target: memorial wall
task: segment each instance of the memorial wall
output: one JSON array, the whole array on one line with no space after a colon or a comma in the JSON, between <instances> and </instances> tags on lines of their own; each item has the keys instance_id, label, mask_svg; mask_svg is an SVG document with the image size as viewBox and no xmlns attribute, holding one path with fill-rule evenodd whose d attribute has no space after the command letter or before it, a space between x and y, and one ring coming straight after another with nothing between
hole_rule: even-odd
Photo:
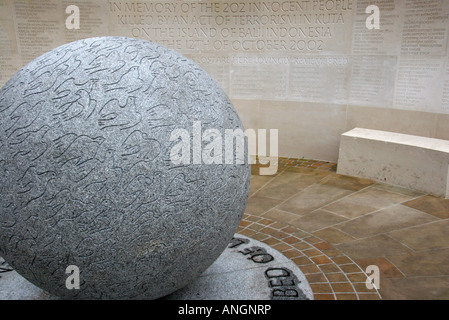
<instances>
[{"instance_id":1,"label":"memorial wall","mask_svg":"<svg viewBox=\"0 0 449 320\"><path fill-rule=\"evenodd\" d=\"M449 139L449 0L226 0L222 1L40 0L0 0L0 85L4 84L14 73L34 58L49 50L65 43L84 38L109 35L135 37L153 41L179 51L199 64L219 83L232 100L242 119L246 128L279 129L279 155L335 161L338 157L340 134L355 127L360 127ZM373 5L380 10L376 11L366 9Z\"/></svg>"}]
</instances>

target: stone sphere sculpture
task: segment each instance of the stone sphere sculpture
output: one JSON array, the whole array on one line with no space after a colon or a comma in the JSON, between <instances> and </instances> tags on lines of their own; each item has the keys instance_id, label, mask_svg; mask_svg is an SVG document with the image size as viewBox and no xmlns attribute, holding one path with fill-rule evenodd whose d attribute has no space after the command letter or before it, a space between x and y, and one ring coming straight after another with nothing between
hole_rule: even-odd
<instances>
[{"instance_id":1,"label":"stone sphere sculpture","mask_svg":"<svg viewBox=\"0 0 449 320\"><path fill-rule=\"evenodd\" d=\"M238 141L243 128L237 113L226 95L207 73L194 63L177 52L148 41L121 37L102 37L81 40L61 46L37 58L14 75L0 90L0 255L20 274L39 287L59 297L81 299L155 299L169 294L191 282L213 263L225 248L236 231L245 208L249 190L250 169L244 144L243 156Z\"/></svg>"}]
</instances>

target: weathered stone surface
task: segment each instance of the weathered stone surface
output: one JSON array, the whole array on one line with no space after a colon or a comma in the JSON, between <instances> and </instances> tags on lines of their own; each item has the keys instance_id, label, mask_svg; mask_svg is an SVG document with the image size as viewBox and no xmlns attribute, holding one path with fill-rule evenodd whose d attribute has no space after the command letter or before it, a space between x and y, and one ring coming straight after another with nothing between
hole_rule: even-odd
<instances>
[{"instance_id":1,"label":"weathered stone surface","mask_svg":"<svg viewBox=\"0 0 449 320\"><path fill-rule=\"evenodd\" d=\"M172 130L184 128L195 141L195 129L218 129L214 132L222 135L223 150L225 129L242 129L242 124L227 96L206 72L180 54L151 42L121 37L107 37L82 40L56 48L33 61L17 73L0 91L0 253L13 268L31 282L54 295L72 298L158 298L179 289L200 275L222 252L235 232L245 208L249 188L250 164L175 164L170 156L178 140L170 141ZM80 271L80 289L67 290L66 285L66 267L76 264ZM198 159L198 151L190 141L190 158ZM203 141L203 157L207 156L209 140Z\"/></svg>"}]
</instances>

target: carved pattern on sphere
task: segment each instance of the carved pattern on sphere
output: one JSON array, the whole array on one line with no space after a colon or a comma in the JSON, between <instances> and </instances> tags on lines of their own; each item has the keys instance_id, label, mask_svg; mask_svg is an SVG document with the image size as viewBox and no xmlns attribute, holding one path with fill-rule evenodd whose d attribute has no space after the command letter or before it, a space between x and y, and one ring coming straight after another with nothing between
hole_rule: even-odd
<instances>
[{"instance_id":1,"label":"carved pattern on sphere","mask_svg":"<svg viewBox=\"0 0 449 320\"><path fill-rule=\"evenodd\" d=\"M171 131L180 128L192 132L193 123L200 120L203 130L213 128L221 130L243 128L234 108L220 87L199 67L178 53L153 43L131 38L107 37L81 40L56 48L33 61L17 73L0 91L0 253L12 267L33 283L50 292L64 297L85 298L156 298L167 294L185 285L202 273L221 253L235 232L244 210L248 194L250 172L249 165L174 165L170 160L170 151L174 143L169 141ZM65 270L71 264L80 268L81 290L67 290Z\"/></svg>"}]
</instances>

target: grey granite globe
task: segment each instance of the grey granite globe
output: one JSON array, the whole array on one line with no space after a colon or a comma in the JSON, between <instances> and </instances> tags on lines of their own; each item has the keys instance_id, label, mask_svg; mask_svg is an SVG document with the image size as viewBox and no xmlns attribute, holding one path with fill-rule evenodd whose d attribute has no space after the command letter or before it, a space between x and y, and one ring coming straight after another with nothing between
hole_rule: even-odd
<instances>
[{"instance_id":1,"label":"grey granite globe","mask_svg":"<svg viewBox=\"0 0 449 320\"><path fill-rule=\"evenodd\" d=\"M249 190L250 168L247 159L245 142L242 154L239 142L243 128L237 113L226 95L205 71L177 52L144 40L119 37L103 37L77 41L57 48L32 61L11 78L0 91L0 254L17 272L36 285L52 294L65 298L94 299L155 299L173 292L194 280L222 253L236 231L245 208Z\"/></svg>"}]
</instances>

